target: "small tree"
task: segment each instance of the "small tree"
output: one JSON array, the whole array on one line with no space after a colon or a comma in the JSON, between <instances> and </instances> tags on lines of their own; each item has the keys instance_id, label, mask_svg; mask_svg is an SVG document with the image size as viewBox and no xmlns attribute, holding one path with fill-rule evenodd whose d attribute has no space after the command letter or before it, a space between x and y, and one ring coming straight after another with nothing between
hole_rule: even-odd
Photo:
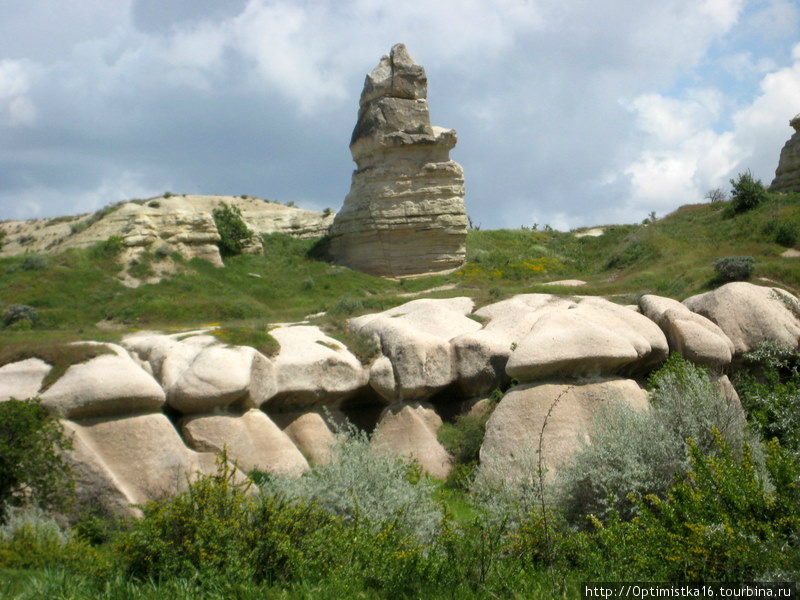
<instances>
[{"instance_id":1,"label":"small tree","mask_svg":"<svg viewBox=\"0 0 800 600\"><path fill-rule=\"evenodd\" d=\"M221 238L218 244L220 251L223 256L232 256L240 254L248 241L252 239L253 233L247 226L243 219L239 208L223 202L219 207L213 210L212 215Z\"/></svg>"},{"instance_id":2,"label":"small tree","mask_svg":"<svg viewBox=\"0 0 800 600\"><path fill-rule=\"evenodd\" d=\"M12 399L0 403L0 521L4 520L7 506L28 503L47 509L64 509L70 504L74 482L72 473L64 455L65 451L72 448L72 440L67 437L60 422L49 415L37 399L19 400Z\"/></svg>"},{"instance_id":3,"label":"small tree","mask_svg":"<svg viewBox=\"0 0 800 600\"><path fill-rule=\"evenodd\" d=\"M737 180L730 179L732 187L731 196L733 211L737 214L749 211L764 202L768 197L767 192L760 180L755 180L750 172L750 171L739 175Z\"/></svg>"}]
</instances>

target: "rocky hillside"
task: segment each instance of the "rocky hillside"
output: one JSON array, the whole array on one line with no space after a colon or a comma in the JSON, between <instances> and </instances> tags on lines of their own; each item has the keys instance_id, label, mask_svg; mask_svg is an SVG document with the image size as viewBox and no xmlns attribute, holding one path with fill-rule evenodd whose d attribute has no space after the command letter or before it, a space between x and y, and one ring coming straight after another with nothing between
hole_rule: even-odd
<instances>
[{"instance_id":1,"label":"rocky hillside","mask_svg":"<svg viewBox=\"0 0 800 600\"><path fill-rule=\"evenodd\" d=\"M223 203L239 208L246 224L256 234L282 233L299 238L317 238L325 235L335 215L330 211L320 212L292 207L261 199L248 197L181 195L166 194L149 200L133 200L112 205L91 214L23 221L7 221L0 223L0 231L3 235L0 257L26 253L57 254L71 248L85 248L115 237L121 238L125 251L119 257L125 268L122 280L130 285L138 284L138 280L127 273L129 266L140 258L143 252L162 252L165 256L175 251L185 259L202 258L218 266L223 266L217 244L220 238L211 212ZM162 275L172 270L164 262ZM160 277L150 277L149 282L158 281Z\"/></svg>"}]
</instances>

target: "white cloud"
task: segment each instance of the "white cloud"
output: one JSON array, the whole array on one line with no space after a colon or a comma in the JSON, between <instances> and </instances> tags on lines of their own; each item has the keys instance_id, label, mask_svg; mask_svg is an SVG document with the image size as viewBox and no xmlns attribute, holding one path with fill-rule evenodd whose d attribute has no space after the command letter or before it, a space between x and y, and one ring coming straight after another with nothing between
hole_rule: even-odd
<instances>
[{"instance_id":1,"label":"white cloud","mask_svg":"<svg viewBox=\"0 0 800 600\"><path fill-rule=\"evenodd\" d=\"M12 126L32 124L35 120L36 110L32 101L27 95L30 87L30 78L21 62L6 59L0 61L0 114L6 112L8 124Z\"/></svg>"}]
</instances>

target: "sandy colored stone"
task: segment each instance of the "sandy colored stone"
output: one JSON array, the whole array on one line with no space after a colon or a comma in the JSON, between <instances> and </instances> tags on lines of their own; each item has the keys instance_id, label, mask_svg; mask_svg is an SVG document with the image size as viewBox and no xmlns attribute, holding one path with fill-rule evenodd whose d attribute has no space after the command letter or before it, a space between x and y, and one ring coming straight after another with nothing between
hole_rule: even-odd
<instances>
[{"instance_id":1,"label":"sandy colored stone","mask_svg":"<svg viewBox=\"0 0 800 600\"><path fill-rule=\"evenodd\" d=\"M785 144L781 151L774 178L768 190L774 192L800 191L800 114L797 114L788 124L795 130L790 138Z\"/></svg>"},{"instance_id":2,"label":"sandy colored stone","mask_svg":"<svg viewBox=\"0 0 800 600\"><path fill-rule=\"evenodd\" d=\"M51 369L50 365L38 358L31 358L0 366L0 402L13 398L20 400L28 399L37 396L44 379Z\"/></svg>"},{"instance_id":3,"label":"sandy colored stone","mask_svg":"<svg viewBox=\"0 0 800 600\"><path fill-rule=\"evenodd\" d=\"M130 414L159 411L165 402L165 394L156 380L132 360L122 347L113 344L101 344L114 353L101 355L84 362L70 366L62 376L41 395L41 404L51 413L71 419L80 418Z\"/></svg>"},{"instance_id":4,"label":"sandy colored stone","mask_svg":"<svg viewBox=\"0 0 800 600\"><path fill-rule=\"evenodd\" d=\"M376 447L389 449L399 456L410 457L420 464L425 472L435 477L442 478L446 477L452 467L452 458L437 439L437 432L442 424L441 418L429 404L416 402L394 404L385 410L373 434L373 443Z\"/></svg>"},{"instance_id":5,"label":"sandy colored stone","mask_svg":"<svg viewBox=\"0 0 800 600\"><path fill-rule=\"evenodd\" d=\"M417 400L427 398L456 381L455 355L450 340L459 335L480 330L481 324L467 317L473 307L472 299L462 297L447 299L417 299L383 312L350 319L349 326L355 331L376 336L379 340L383 355L391 362L391 374L385 360L369 375L374 389L388 401L403 400Z\"/></svg>"},{"instance_id":6,"label":"sandy colored stone","mask_svg":"<svg viewBox=\"0 0 800 600\"><path fill-rule=\"evenodd\" d=\"M219 453L226 447L230 459L235 460L240 469L246 472L256 469L268 473L293 476L299 476L309 469L307 461L291 440L268 416L258 409L252 409L241 415L215 414L189 417L184 420L181 428L188 445L198 451Z\"/></svg>"},{"instance_id":7,"label":"sandy colored stone","mask_svg":"<svg viewBox=\"0 0 800 600\"><path fill-rule=\"evenodd\" d=\"M325 465L330 461L331 449L336 442L336 438L325 417L317 411L282 413L276 414L272 417L308 460L315 464Z\"/></svg>"},{"instance_id":8,"label":"sandy colored stone","mask_svg":"<svg viewBox=\"0 0 800 600\"><path fill-rule=\"evenodd\" d=\"M530 319L534 321L529 332L514 345L505 369L508 376L524 382L555 376L575 377L646 372L666 357L668 350L666 338L657 325L642 315L624 307L597 297L562 298L533 294L534 298L524 299L535 307Z\"/></svg>"},{"instance_id":9,"label":"sandy colored stone","mask_svg":"<svg viewBox=\"0 0 800 600\"><path fill-rule=\"evenodd\" d=\"M316 326L282 326L270 330L270 334L280 343L280 353L273 358L277 383L276 391L268 404L270 410L296 410L308 407L323 405L335 406L368 385L369 374L356 357L340 342L328 336Z\"/></svg>"},{"instance_id":10,"label":"sandy colored stone","mask_svg":"<svg viewBox=\"0 0 800 600\"><path fill-rule=\"evenodd\" d=\"M431 126L427 100L427 81L424 69L412 59L403 44L396 44L367 77L361 97L357 123L352 134L350 150L358 169L353 173L350 191L330 230L330 251L336 263L378 276L400 277L453 270L461 266L465 259L466 226L463 168L449 158L449 152L457 142L456 131Z\"/></svg>"},{"instance_id":11,"label":"sandy colored stone","mask_svg":"<svg viewBox=\"0 0 800 600\"><path fill-rule=\"evenodd\" d=\"M729 364L735 351L733 343L723 331L713 322L699 314L693 312L676 300L653 295L643 295L640 299L640 306L643 314L659 325L667 338L671 351L680 353L691 362L716 369L720 369Z\"/></svg>"},{"instance_id":12,"label":"sandy colored stone","mask_svg":"<svg viewBox=\"0 0 800 600\"><path fill-rule=\"evenodd\" d=\"M612 378L579 383L547 382L521 385L510 389L496 407L486 425L486 432L480 452L480 461L483 469L492 476L500 478L514 478L529 475L537 470L539 440L548 412L552 409L542 436L542 456L547 478L552 478L555 473L580 447L581 439L600 410L610 402L623 402L637 409L645 409L648 405L647 393L633 380Z\"/></svg>"},{"instance_id":13,"label":"sandy colored stone","mask_svg":"<svg viewBox=\"0 0 800 600\"><path fill-rule=\"evenodd\" d=\"M73 435L75 447L68 456L76 472L78 500L80 504L105 513L125 516L139 514L132 505L165 498L184 490L188 481L198 473L211 474L216 473L216 460L213 454L195 452L186 448L176 430L162 413L135 416L89 419L77 421L63 421L67 433Z\"/></svg>"},{"instance_id":14,"label":"sandy colored stone","mask_svg":"<svg viewBox=\"0 0 800 600\"><path fill-rule=\"evenodd\" d=\"M273 363L253 348L245 346L228 346L219 342L213 335L201 331L167 335L150 332L143 332L124 337L122 344L146 364L165 390L168 405L185 414L196 414L209 412L213 409L226 407L253 408L260 406L275 394L277 388Z\"/></svg>"},{"instance_id":15,"label":"sandy colored stone","mask_svg":"<svg viewBox=\"0 0 800 600\"><path fill-rule=\"evenodd\" d=\"M797 347L800 336L800 320L797 316L800 312L800 301L793 295L778 288L764 287L745 282L731 282L712 291L690 297L684 300L683 304L691 310L711 320L727 335L734 345L734 356L737 357L756 348L762 342L769 341L793 348Z\"/></svg>"}]
</instances>

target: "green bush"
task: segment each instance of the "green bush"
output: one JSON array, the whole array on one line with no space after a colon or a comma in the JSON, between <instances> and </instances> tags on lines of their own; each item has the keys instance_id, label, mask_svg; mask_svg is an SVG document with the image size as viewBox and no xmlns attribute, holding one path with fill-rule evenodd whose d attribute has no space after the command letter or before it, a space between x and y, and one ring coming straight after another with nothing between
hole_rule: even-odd
<instances>
[{"instance_id":1,"label":"green bush","mask_svg":"<svg viewBox=\"0 0 800 600\"><path fill-rule=\"evenodd\" d=\"M765 440L776 438L785 449L800 458L800 353L797 349L785 347L769 342L764 342L754 350L743 356L743 365L734 378L734 384L751 424Z\"/></svg>"},{"instance_id":2,"label":"green bush","mask_svg":"<svg viewBox=\"0 0 800 600\"><path fill-rule=\"evenodd\" d=\"M72 448L72 441L66 435L60 422L49 415L37 400L17 400L13 398L0 404L0 521L2 521L7 506L17 506L29 503L45 509L65 509L71 503L74 486L73 475L63 453Z\"/></svg>"},{"instance_id":3,"label":"green bush","mask_svg":"<svg viewBox=\"0 0 800 600\"><path fill-rule=\"evenodd\" d=\"M247 226L244 221L240 209L236 206L222 202L220 206L212 211L212 215L219 234L221 238L218 244L220 251L223 256L233 256L241 254L247 243L252 239L254 234Z\"/></svg>"},{"instance_id":4,"label":"green bush","mask_svg":"<svg viewBox=\"0 0 800 600\"><path fill-rule=\"evenodd\" d=\"M588 431L588 439L570 463L558 472L555 492L558 504L570 522L581 523L588 514L604 518L615 511L628 519L637 508L628 501L629 493L639 497L651 494L663 497L676 475L684 475L690 466L686 440L691 438L703 452L713 452L715 445L712 430L720 430L724 438L733 448L740 448L749 437L737 407L725 399L718 384L711 380L704 370L691 364L678 354L673 354L661 369L652 375L649 382L651 409L647 411L637 410L624 403L611 403L595 417Z\"/></svg>"},{"instance_id":5,"label":"green bush","mask_svg":"<svg viewBox=\"0 0 800 600\"><path fill-rule=\"evenodd\" d=\"M581 537L583 547L575 554L588 577L599 575L616 580L648 580L677 582L770 581L794 581L800 573L800 462L784 453L777 442L769 443L767 463L769 484L765 485L747 447L735 453L717 433L711 452L702 452L694 442L689 442L691 467L686 477L676 482L664 497L652 496L635 499L636 515L631 521L624 521L614 514L604 523L594 518L594 531Z\"/></svg>"},{"instance_id":6,"label":"green bush","mask_svg":"<svg viewBox=\"0 0 800 600\"><path fill-rule=\"evenodd\" d=\"M3 326L8 327L21 322L25 321L32 325L34 323L38 320L38 311L35 307L19 304L13 304L5 308L2 315Z\"/></svg>"},{"instance_id":7,"label":"green bush","mask_svg":"<svg viewBox=\"0 0 800 600\"><path fill-rule=\"evenodd\" d=\"M124 242L122 237L118 236L111 236L103 242L99 242L89 248L89 253L91 257L97 260L103 260L114 259L121 253L124 248Z\"/></svg>"},{"instance_id":8,"label":"green bush","mask_svg":"<svg viewBox=\"0 0 800 600\"><path fill-rule=\"evenodd\" d=\"M785 247L790 248L795 246L800 235L800 228L796 222L782 222L777 228L775 232L775 242L780 245Z\"/></svg>"},{"instance_id":9,"label":"green bush","mask_svg":"<svg viewBox=\"0 0 800 600\"><path fill-rule=\"evenodd\" d=\"M49 264L49 260L47 256L39 254L26 254L20 266L24 270L44 270L48 268Z\"/></svg>"},{"instance_id":10,"label":"green bush","mask_svg":"<svg viewBox=\"0 0 800 600\"><path fill-rule=\"evenodd\" d=\"M737 180L730 179L732 189L730 194L732 202L731 206L734 213L739 214L746 212L755 208L764 202L768 198L768 194L760 180L754 180L749 170L748 172L739 175Z\"/></svg>"},{"instance_id":11,"label":"green bush","mask_svg":"<svg viewBox=\"0 0 800 600\"><path fill-rule=\"evenodd\" d=\"M56 520L39 508L30 506L22 508L18 507L8 509L5 524L0 527L0 566L14 568L39 568L50 567L57 563L69 565L79 562L85 558L87 550L84 544L62 529Z\"/></svg>"},{"instance_id":12,"label":"green bush","mask_svg":"<svg viewBox=\"0 0 800 600\"><path fill-rule=\"evenodd\" d=\"M724 282L737 281L743 281L749 279L755 267L755 261L753 257L747 256L733 256L718 258L714 264L714 268L720 281Z\"/></svg>"}]
</instances>

